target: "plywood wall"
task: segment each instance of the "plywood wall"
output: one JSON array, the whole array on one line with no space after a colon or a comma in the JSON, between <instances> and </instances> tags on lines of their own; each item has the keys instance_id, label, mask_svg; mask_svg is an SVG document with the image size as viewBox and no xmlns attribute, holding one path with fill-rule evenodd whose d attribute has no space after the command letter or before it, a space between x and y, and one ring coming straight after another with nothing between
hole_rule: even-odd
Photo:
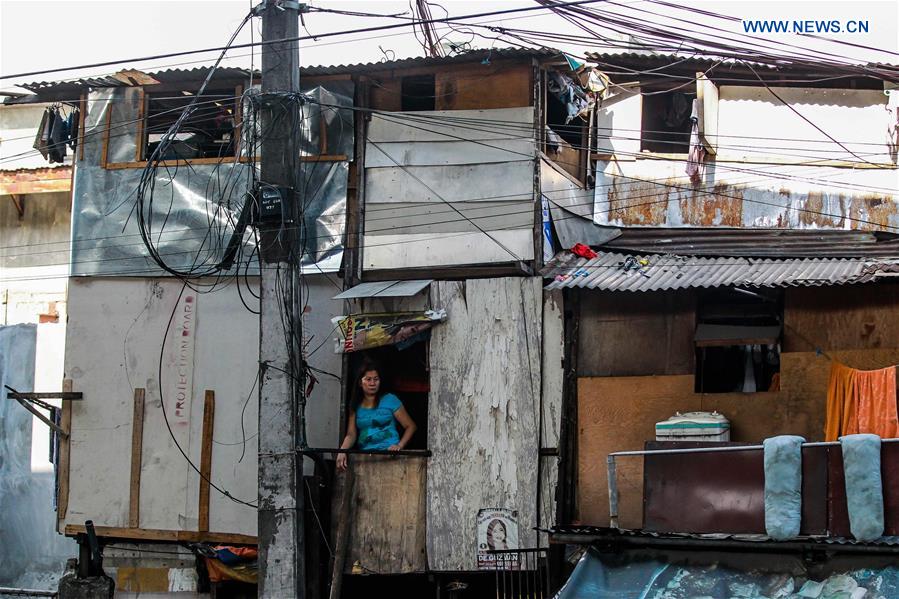
<instances>
[{"instance_id":1,"label":"plywood wall","mask_svg":"<svg viewBox=\"0 0 899 599\"><path fill-rule=\"evenodd\" d=\"M532 66L528 64L516 64L505 61L497 61L490 64L477 64L437 70L431 69L403 70L403 76L411 76L433 73L435 77L435 109L440 110L486 109L529 106L533 105ZM379 110L400 111L402 106L402 78L395 71L372 74L371 101L372 107Z\"/></svg>"},{"instance_id":2,"label":"plywood wall","mask_svg":"<svg viewBox=\"0 0 899 599\"><path fill-rule=\"evenodd\" d=\"M535 277L467 280L463 282L443 281L431 284L432 306L447 309L448 321L434 328L431 343L431 369L428 438L432 456L428 463L427 524L429 569L441 571L476 570L476 516L481 508L506 508L518 511L520 546L535 547L536 506L539 415L542 280Z\"/></svg>"},{"instance_id":3,"label":"plywood wall","mask_svg":"<svg viewBox=\"0 0 899 599\"><path fill-rule=\"evenodd\" d=\"M610 452L642 449L645 441L654 438L654 424L680 411L716 410L728 417L732 425L731 441L758 442L777 434L798 434L810 441L823 441L827 389L831 358L852 367L862 369L878 369L899 363L899 319L895 318L899 287L872 284L865 286L786 290L784 349L781 358L780 392L773 393L733 393L700 395L693 392L695 381L690 369L679 375L649 376L587 376L579 379L578 412L579 519L588 524L608 525L608 504L606 458ZM674 301L671 293L645 297L632 304L629 312L617 300L631 295L585 294L579 359L589 373L619 372L634 363L632 373L651 365L664 374L665 356L676 351L692 353L692 325L670 328L669 323L690 318L686 310L663 319L650 307ZM641 525L642 499L642 470L640 458L622 458L618 464L622 527L635 527ZM670 349L650 343L651 335L641 333L654 328ZM626 333L631 330L641 343L633 343ZM676 330L674 343L665 333ZM643 357L633 346L644 348Z\"/></svg>"},{"instance_id":4,"label":"plywood wall","mask_svg":"<svg viewBox=\"0 0 899 599\"><path fill-rule=\"evenodd\" d=\"M620 376L689 374L694 371L695 294L692 290L674 292L652 293L631 293L589 292L581 294L579 347L578 345L578 368L580 376Z\"/></svg>"},{"instance_id":5,"label":"plywood wall","mask_svg":"<svg viewBox=\"0 0 899 599\"><path fill-rule=\"evenodd\" d=\"M785 351L845 350L899 348L899 286L886 284L861 285L789 289L785 296Z\"/></svg>"}]
</instances>

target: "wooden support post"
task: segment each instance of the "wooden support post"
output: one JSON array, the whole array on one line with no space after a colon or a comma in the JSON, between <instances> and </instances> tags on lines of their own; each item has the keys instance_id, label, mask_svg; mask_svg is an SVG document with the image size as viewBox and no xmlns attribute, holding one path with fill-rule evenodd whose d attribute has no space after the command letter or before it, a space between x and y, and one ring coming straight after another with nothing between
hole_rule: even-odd
<instances>
[{"instance_id":1,"label":"wooden support post","mask_svg":"<svg viewBox=\"0 0 899 599\"><path fill-rule=\"evenodd\" d=\"M132 430L131 465L129 499L129 528L139 528L140 485L142 465L142 443L145 408L145 388L135 388L134 395Z\"/></svg>"},{"instance_id":2,"label":"wooden support post","mask_svg":"<svg viewBox=\"0 0 899 599\"><path fill-rule=\"evenodd\" d=\"M340 599L342 591L342 585L348 548L351 538L351 532L353 524L352 512L355 477L353 465L351 464L344 474L345 480L338 519L332 576L329 594L329 599Z\"/></svg>"},{"instance_id":3,"label":"wooden support post","mask_svg":"<svg viewBox=\"0 0 899 599\"><path fill-rule=\"evenodd\" d=\"M214 429L215 395L213 390L205 390L202 436L201 441L201 451L199 491L198 530L202 532L209 532L209 515L210 487L212 460L212 445Z\"/></svg>"},{"instance_id":4,"label":"wooden support post","mask_svg":"<svg viewBox=\"0 0 899 599\"><path fill-rule=\"evenodd\" d=\"M62 530L62 525L66 517L69 494L70 445L71 441L72 401L63 399L60 425L69 435L59 438L58 475L59 483L57 501L57 517L60 533ZM73 391L73 380L64 378L62 385L62 390L67 393Z\"/></svg>"}]
</instances>

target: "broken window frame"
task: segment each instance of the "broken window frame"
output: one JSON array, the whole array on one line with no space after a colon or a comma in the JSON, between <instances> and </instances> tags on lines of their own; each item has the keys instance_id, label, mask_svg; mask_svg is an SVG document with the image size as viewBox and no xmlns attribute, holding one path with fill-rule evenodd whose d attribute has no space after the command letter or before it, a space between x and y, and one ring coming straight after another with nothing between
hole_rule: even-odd
<instances>
[{"instance_id":1,"label":"broken window frame","mask_svg":"<svg viewBox=\"0 0 899 599\"><path fill-rule=\"evenodd\" d=\"M563 133L571 134L576 125L579 130L579 142L575 145L563 138L550 122L550 113L549 109L551 97L548 87L548 74L552 67L547 64L540 72L542 95L540 149L544 156L564 172L569 175L584 188L592 187L593 181L591 170L590 150L595 140L593 128L596 110L592 107L585 118L576 115L569 124L555 123L555 127L566 127L572 130ZM558 160L564 157L566 150L577 153L577 164L572 161ZM552 134L562 143L553 145L559 145L559 151L555 152L550 149L551 142L549 138Z\"/></svg>"},{"instance_id":2,"label":"broken window frame","mask_svg":"<svg viewBox=\"0 0 899 599\"><path fill-rule=\"evenodd\" d=\"M166 86L165 90L155 91L154 86L149 89L142 87L138 88L139 96L138 102L137 129L134 141L135 147L134 160L129 162L108 162L108 150L110 138L113 134L111 124L112 111L108 111L105 129L103 136L102 165L105 169L145 168L147 161L149 103L153 95L171 97L181 94L187 99L194 97L186 94L187 90ZM243 116L241 108L241 97L244 85L235 86L222 86L208 92L208 95L224 91L233 103L232 114L234 124L231 131L233 145L232 152L215 157L182 158L162 161L162 165L173 166L191 164L215 164L240 156L242 149L242 134ZM246 160L241 155L240 160Z\"/></svg>"}]
</instances>

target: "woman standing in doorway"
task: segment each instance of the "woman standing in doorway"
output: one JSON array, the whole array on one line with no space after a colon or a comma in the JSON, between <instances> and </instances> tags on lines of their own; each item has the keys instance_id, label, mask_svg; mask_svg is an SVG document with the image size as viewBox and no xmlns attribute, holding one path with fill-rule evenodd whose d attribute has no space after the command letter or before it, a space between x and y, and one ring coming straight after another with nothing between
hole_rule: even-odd
<instances>
[{"instance_id":1,"label":"woman standing in doorway","mask_svg":"<svg viewBox=\"0 0 899 599\"><path fill-rule=\"evenodd\" d=\"M355 380L352 404L348 420L346 437L341 445L341 449L349 449L355 447L364 450L382 450L397 451L406 447L417 429L416 425L396 395L382 392L381 385L380 368L372 362L367 361L362 364ZM347 453L337 455L336 464L339 471L347 470ZM403 435L399 434L397 423L403 428Z\"/></svg>"}]
</instances>

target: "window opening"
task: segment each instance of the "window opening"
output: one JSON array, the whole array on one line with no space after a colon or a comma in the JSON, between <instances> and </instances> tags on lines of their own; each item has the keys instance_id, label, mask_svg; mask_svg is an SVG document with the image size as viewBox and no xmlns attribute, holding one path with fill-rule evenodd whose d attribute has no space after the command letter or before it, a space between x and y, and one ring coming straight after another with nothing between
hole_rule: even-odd
<instances>
[{"instance_id":1,"label":"window opening","mask_svg":"<svg viewBox=\"0 0 899 599\"><path fill-rule=\"evenodd\" d=\"M433 74L425 75L403 77L401 83L401 107L402 111L430 111L435 110L435 101L436 97L435 88L435 78Z\"/></svg>"},{"instance_id":2,"label":"window opening","mask_svg":"<svg viewBox=\"0 0 899 599\"><path fill-rule=\"evenodd\" d=\"M783 315L783 297L779 290L762 292L733 289L725 289L710 292L700 297L697 312L695 391L700 393L761 392L779 390L780 355Z\"/></svg>"},{"instance_id":3,"label":"window opening","mask_svg":"<svg viewBox=\"0 0 899 599\"><path fill-rule=\"evenodd\" d=\"M673 91L661 93L653 92L642 95L641 138L641 151L660 153L671 153L688 154L690 145L691 121L693 101L696 97L696 92Z\"/></svg>"},{"instance_id":4,"label":"window opening","mask_svg":"<svg viewBox=\"0 0 899 599\"><path fill-rule=\"evenodd\" d=\"M407 346L386 346L349 354L350 375L354 380L358 369L366 359L376 362L384 372L379 372L382 390L397 396L417 426L416 431L405 449L427 449L427 433L429 382L428 341L422 340ZM351 385L347 385L348 396L346 406L351 405L354 390Z\"/></svg>"},{"instance_id":5,"label":"window opening","mask_svg":"<svg viewBox=\"0 0 899 599\"><path fill-rule=\"evenodd\" d=\"M237 105L235 89L208 91L200 97L194 111L184 122L173 143L162 160L184 160L202 158L234 157L236 148ZM143 160L149 159L160 143L161 139L195 97L191 91L146 94L146 123L143 142Z\"/></svg>"}]
</instances>

